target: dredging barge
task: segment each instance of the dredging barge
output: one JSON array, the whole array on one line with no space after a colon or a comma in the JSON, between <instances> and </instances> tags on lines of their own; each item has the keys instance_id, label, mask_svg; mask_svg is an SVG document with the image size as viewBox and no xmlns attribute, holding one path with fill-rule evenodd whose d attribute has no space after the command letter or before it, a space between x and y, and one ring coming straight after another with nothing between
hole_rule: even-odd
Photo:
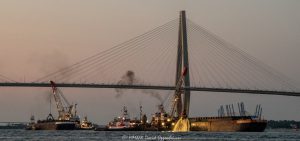
<instances>
[{"instance_id":1,"label":"dredging barge","mask_svg":"<svg viewBox=\"0 0 300 141\"><path fill-rule=\"evenodd\" d=\"M191 123L191 130L194 131L203 131L224 132L233 132L237 131L242 132L263 132L265 129L267 125L267 120L262 119L262 109L261 105L257 105L254 114L251 114L245 110L245 107L243 102L239 103L238 104L238 110L239 116L235 113L233 104L231 105L226 105L226 109L225 111L223 106L220 106L217 117L201 117L189 118L189 119Z\"/></svg>"},{"instance_id":2,"label":"dredging barge","mask_svg":"<svg viewBox=\"0 0 300 141\"><path fill-rule=\"evenodd\" d=\"M47 120L39 120L36 122L34 122L34 118L32 115L31 120L31 122L26 126L26 130L75 130L78 123L78 121L62 120L57 120L53 118L52 114L49 114L46 119Z\"/></svg>"},{"instance_id":3,"label":"dredging barge","mask_svg":"<svg viewBox=\"0 0 300 141\"><path fill-rule=\"evenodd\" d=\"M52 92L56 105L58 112L58 118L56 119L52 116L51 111L51 97L50 100L50 113L45 120L38 120L36 123L33 115L32 117L31 115L30 122L26 127L25 130L92 130L94 129L94 125L86 119L88 118L86 116L82 122L81 123L78 114L77 116L77 112L76 108L77 104L71 105L64 96L62 92L58 89L53 81L50 81L50 83L52 88Z\"/></svg>"},{"instance_id":4,"label":"dredging barge","mask_svg":"<svg viewBox=\"0 0 300 141\"><path fill-rule=\"evenodd\" d=\"M191 127L190 130L193 131L202 131L221 132L263 132L265 129L267 125L267 121L266 120L256 119L250 116L244 116L246 117L240 116L236 116L238 117L207 117L189 118L189 119L191 123Z\"/></svg>"}]
</instances>

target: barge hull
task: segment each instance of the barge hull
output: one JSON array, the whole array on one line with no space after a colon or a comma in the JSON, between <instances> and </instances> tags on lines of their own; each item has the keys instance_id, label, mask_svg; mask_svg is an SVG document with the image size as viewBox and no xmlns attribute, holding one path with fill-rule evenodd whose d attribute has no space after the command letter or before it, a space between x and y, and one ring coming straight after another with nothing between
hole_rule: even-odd
<instances>
[{"instance_id":1,"label":"barge hull","mask_svg":"<svg viewBox=\"0 0 300 141\"><path fill-rule=\"evenodd\" d=\"M202 117L200 118L190 118L191 124L191 131L201 131L220 132L263 132L265 129L267 125L267 121L265 120L253 119L250 117Z\"/></svg>"},{"instance_id":2,"label":"barge hull","mask_svg":"<svg viewBox=\"0 0 300 141\"><path fill-rule=\"evenodd\" d=\"M76 129L76 125L75 122L43 122L39 123L36 123L31 126L32 127L27 129L29 130L74 130Z\"/></svg>"}]
</instances>

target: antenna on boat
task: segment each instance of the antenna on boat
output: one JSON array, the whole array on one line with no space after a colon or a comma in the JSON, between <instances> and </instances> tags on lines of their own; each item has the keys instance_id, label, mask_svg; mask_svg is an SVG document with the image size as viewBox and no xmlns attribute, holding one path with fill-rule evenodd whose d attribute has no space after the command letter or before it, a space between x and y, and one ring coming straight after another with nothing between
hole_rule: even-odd
<instances>
[{"instance_id":1,"label":"antenna on boat","mask_svg":"<svg viewBox=\"0 0 300 141\"><path fill-rule=\"evenodd\" d=\"M140 122L142 119L142 107L141 103L139 103L140 113Z\"/></svg>"},{"instance_id":2,"label":"antenna on boat","mask_svg":"<svg viewBox=\"0 0 300 141\"><path fill-rule=\"evenodd\" d=\"M77 103L75 103L75 117L77 114Z\"/></svg>"},{"instance_id":3,"label":"antenna on boat","mask_svg":"<svg viewBox=\"0 0 300 141\"><path fill-rule=\"evenodd\" d=\"M50 106L49 104L50 113L51 115L51 107L52 103L51 98L50 96Z\"/></svg>"}]
</instances>

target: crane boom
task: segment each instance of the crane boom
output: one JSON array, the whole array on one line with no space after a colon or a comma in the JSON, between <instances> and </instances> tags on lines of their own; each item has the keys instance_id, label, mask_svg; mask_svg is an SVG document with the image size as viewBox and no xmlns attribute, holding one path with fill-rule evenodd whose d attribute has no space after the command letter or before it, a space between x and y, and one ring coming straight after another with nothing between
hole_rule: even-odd
<instances>
[{"instance_id":1,"label":"crane boom","mask_svg":"<svg viewBox=\"0 0 300 141\"><path fill-rule=\"evenodd\" d=\"M54 97L54 101L55 100L58 112L59 116L58 114L58 119L61 120L70 120L70 118L74 117L73 113L72 115L73 105L70 105L66 98L64 96L62 92L62 91L59 90L56 86L55 82L50 80L51 88L52 86L52 92Z\"/></svg>"},{"instance_id":2,"label":"crane boom","mask_svg":"<svg viewBox=\"0 0 300 141\"><path fill-rule=\"evenodd\" d=\"M177 110L177 114L178 118L180 114L181 114L182 110L182 104L181 95L183 91L182 87L184 80L184 78L187 72L187 67L184 67L184 68L180 77L180 78L177 83L175 89L174 99L173 102L170 116L172 117L170 118L173 118L175 113L175 109Z\"/></svg>"}]
</instances>

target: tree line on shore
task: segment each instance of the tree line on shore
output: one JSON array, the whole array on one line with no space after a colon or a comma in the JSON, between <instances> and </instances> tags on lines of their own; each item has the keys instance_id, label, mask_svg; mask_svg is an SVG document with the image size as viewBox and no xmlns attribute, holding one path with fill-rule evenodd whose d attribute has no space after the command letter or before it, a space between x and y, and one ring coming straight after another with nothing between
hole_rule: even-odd
<instances>
[{"instance_id":1,"label":"tree line on shore","mask_svg":"<svg viewBox=\"0 0 300 141\"><path fill-rule=\"evenodd\" d=\"M300 127L300 121L290 120L269 120L267 126L267 128L279 128L294 129L299 129Z\"/></svg>"}]
</instances>

